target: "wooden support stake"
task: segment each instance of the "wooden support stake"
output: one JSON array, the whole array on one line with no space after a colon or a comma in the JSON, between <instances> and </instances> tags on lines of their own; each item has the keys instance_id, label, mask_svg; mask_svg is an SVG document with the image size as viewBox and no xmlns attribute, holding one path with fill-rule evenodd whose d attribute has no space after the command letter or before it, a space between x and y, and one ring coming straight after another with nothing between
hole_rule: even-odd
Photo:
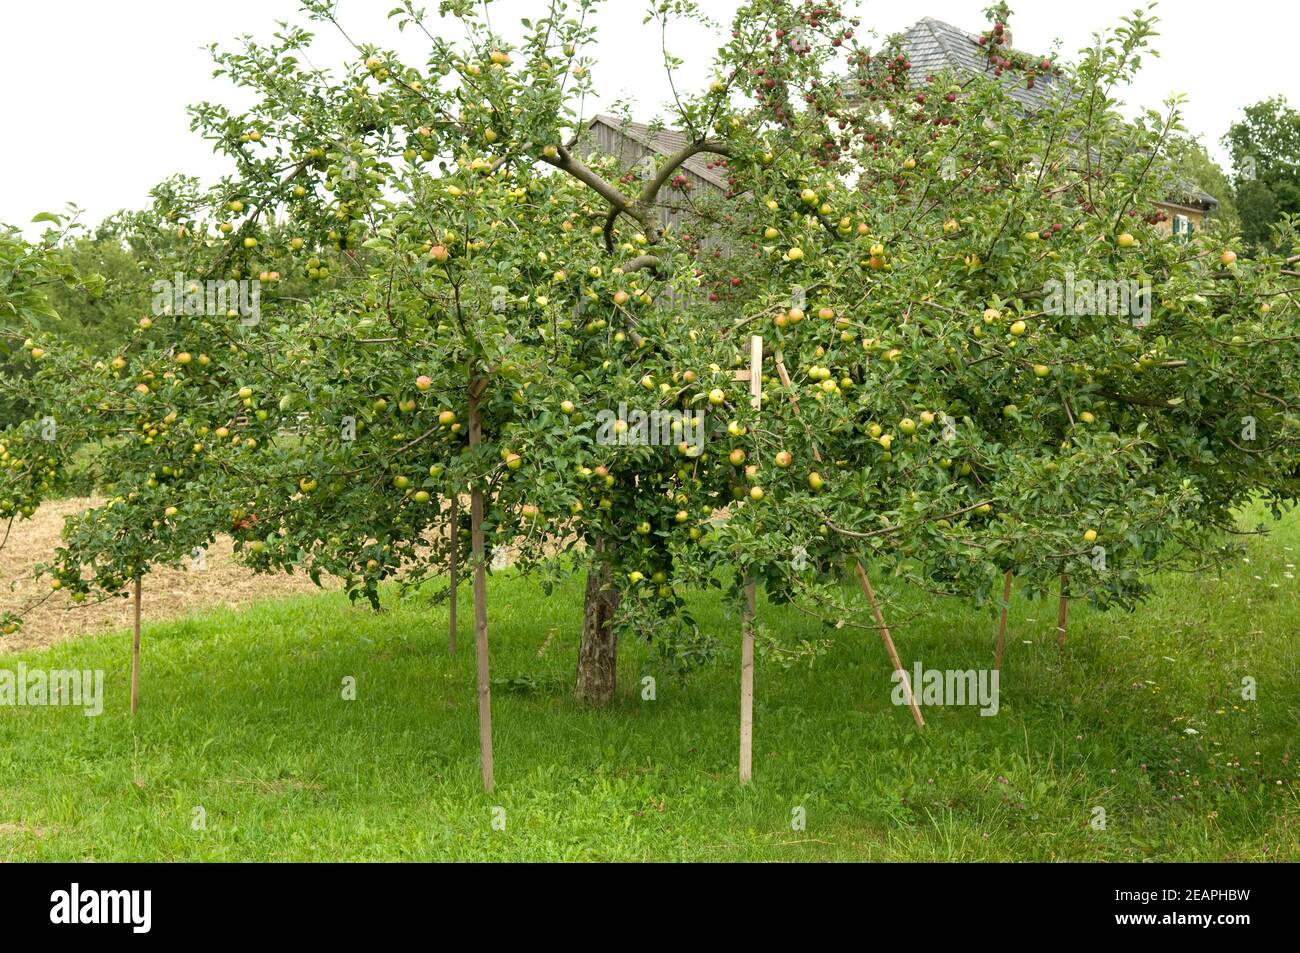
<instances>
[{"instance_id":1,"label":"wooden support stake","mask_svg":"<svg viewBox=\"0 0 1300 953\"><path fill-rule=\"evenodd\" d=\"M756 585L752 576L747 576L744 583L746 606L742 624L741 669L739 780L742 785L749 783L752 777L753 695L756 600ZM749 388L752 407L758 411L761 407L761 376L763 353L762 336L752 336L751 341Z\"/></svg>"},{"instance_id":2,"label":"wooden support stake","mask_svg":"<svg viewBox=\"0 0 1300 953\"><path fill-rule=\"evenodd\" d=\"M1010 599L1012 587L1013 572L1009 569L1005 572L1002 604L997 638L996 642L994 671L1000 671L1002 665Z\"/></svg>"},{"instance_id":3,"label":"wooden support stake","mask_svg":"<svg viewBox=\"0 0 1300 953\"><path fill-rule=\"evenodd\" d=\"M749 783L752 777L753 697L754 651L754 627L756 612L756 586L752 579L745 583L746 606L742 626L740 744L739 761L739 780L742 785Z\"/></svg>"},{"instance_id":4,"label":"wooden support stake","mask_svg":"<svg viewBox=\"0 0 1300 953\"><path fill-rule=\"evenodd\" d=\"M763 340L761 336L756 335L751 337L751 366L749 378L749 388L752 408L757 411L761 409L762 385L761 378L763 355Z\"/></svg>"},{"instance_id":5,"label":"wooden support stake","mask_svg":"<svg viewBox=\"0 0 1300 953\"><path fill-rule=\"evenodd\" d=\"M781 357L781 353L778 351L775 365L776 369L783 386L788 389L792 389L792 384L791 379ZM813 457L816 462L820 463L822 460L819 450L815 442L812 445L812 451ZM792 408L795 415L798 416L798 393L792 395Z\"/></svg>"},{"instance_id":6,"label":"wooden support stake","mask_svg":"<svg viewBox=\"0 0 1300 953\"><path fill-rule=\"evenodd\" d=\"M138 707L141 657L141 580L138 576L134 581L133 600L133 633L130 708L133 717Z\"/></svg>"},{"instance_id":7,"label":"wooden support stake","mask_svg":"<svg viewBox=\"0 0 1300 953\"><path fill-rule=\"evenodd\" d=\"M458 551L459 541L459 502L458 493L453 493L450 506L449 563L450 588L449 593L449 653L454 656L457 650L457 633L458 629L457 608L459 577L459 555Z\"/></svg>"},{"instance_id":8,"label":"wooden support stake","mask_svg":"<svg viewBox=\"0 0 1300 953\"><path fill-rule=\"evenodd\" d=\"M474 565L473 588L480 755L482 779L485 790L491 792L494 788L494 774L490 687L488 631L486 593L486 569L483 522L484 518L484 495L480 482L476 480L471 492L471 517L472 557ZM479 411L479 400L485 385L484 378L476 376L471 381L468 400L469 447L477 447L481 440L481 423Z\"/></svg>"},{"instance_id":9,"label":"wooden support stake","mask_svg":"<svg viewBox=\"0 0 1300 953\"><path fill-rule=\"evenodd\" d=\"M1069 577L1065 573L1060 576L1060 595L1058 609L1057 632L1057 640L1058 648L1063 648L1066 640L1069 602L1068 585Z\"/></svg>"},{"instance_id":10,"label":"wooden support stake","mask_svg":"<svg viewBox=\"0 0 1300 953\"><path fill-rule=\"evenodd\" d=\"M890 633L884 621L882 613L868 577L860 561L855 561L856 572L861 586L869 601L881 636L895 670L900 676L905 693L915 721L918 727L924 727L924 721L915 697L906 672L903 667Z\"/></svg>"}]
</instances>

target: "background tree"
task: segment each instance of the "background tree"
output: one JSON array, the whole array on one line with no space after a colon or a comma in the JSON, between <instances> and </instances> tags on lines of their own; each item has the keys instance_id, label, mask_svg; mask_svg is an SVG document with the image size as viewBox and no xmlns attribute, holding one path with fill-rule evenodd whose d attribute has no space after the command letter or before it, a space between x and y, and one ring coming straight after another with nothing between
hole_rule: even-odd
<instances>
[{"instance_id":1,"label":"background tree","mask_svg":"<svg viewBox=\"0 0 1300 953\"><path fill-rule=\"evenodd\" d=\"M1283 216L1300 214L1300 113L1288 105L1285 97L1276 96L1245 107L1243 118L1233 123L1223 138L1223 143L1230 153L1234 170L1235 199L1241 218L1243 239L1254 248L1276 250L1271 229Z\"/></svg>"},{"instance_id":2,"label":"background tree","mask_svg":"<svg viewBox=\"0 0 1300 953\"><path fill-rule=\"evenodd\" d=\"M56 315L49 301L50 288L59 283L76 284L80 279L56 249L66 233L62 216L46 212L36 218L55 224L38 243L27 243L16 229L0 228L0 549L8 543L14 521L32 517L40 503L64 487L66 461L78 446L76 428L60 427L58 418L38 412L45 403L38 380L50 356L41 332ZM7 612L0 619L0 635L16 631L21 613Z\"/></svg>"}]
</instances>

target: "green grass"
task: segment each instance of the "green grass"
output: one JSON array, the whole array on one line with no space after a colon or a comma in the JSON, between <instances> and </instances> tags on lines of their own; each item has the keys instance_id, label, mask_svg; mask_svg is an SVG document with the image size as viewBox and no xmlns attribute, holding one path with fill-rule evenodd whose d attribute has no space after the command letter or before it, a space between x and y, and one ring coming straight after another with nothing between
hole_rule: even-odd
<instances>
[{"instance_id":1,"label":"green grass","mask_svg":"<svg viewBox=\"0 0 1300 953\"><path fill-rule=\"evenodd\" d=\"M888 661L875 635L845 634L815 666L785 671L760 659L756 678L754 784L737 786L738 624L712 596L695 600L700 623L727 638L720 662L684 681L659 673L656 701L641 701L637 681L653 669L654 654L637 642L622 645L618 702L607 711L582 711L570 699L581 591L576 581L548 599L533 583L506 575L490 582L494 677L530 676L532 690L493 691L498 790L484 794L478 776L472 640L463 624L460 655L447 657L444 611L412 602L376 616L331 593L264 603L250 609L145 626L142 710L128 716L129 637L118 633L0 659L0 667L99 668L106 670L106 712L92 719L71 708L0 708L0 860L557 860L602 859L724 860L1261 860L1300 859L1297 751L1300 600L1286 564L1300 562L1300 521L1293 513L1226 575L1161 579L1157 597L1135 614L1100 614L1076 605L1064 655L1054 645L1055 605L1015 599L998 716L981 718L974 708L929 708L924 732L889 698ZM991 665L995 618L951 602L925 601L916 620L894 632L906 665L920 658L929 669ZM820 637L815 622L786 608L762 606L763 623L790 636ZM1245 675L1259 684L1256 702L1239 697ZM343 677L356 677L357 700L341 700ZM791 830L794 807L806 810L806 831ZM1106 808L1106 829L1090 828L1094 807ZM504 832L491 825L495 805L507 811ZM206 811L206 831L192 830L192 811Z\"/></svg>"}]
</instances>

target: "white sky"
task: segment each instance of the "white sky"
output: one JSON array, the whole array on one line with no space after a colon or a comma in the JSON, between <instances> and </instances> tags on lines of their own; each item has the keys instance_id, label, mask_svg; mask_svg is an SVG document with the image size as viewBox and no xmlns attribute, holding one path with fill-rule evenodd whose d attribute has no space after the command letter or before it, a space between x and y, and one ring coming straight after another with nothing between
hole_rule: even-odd
<instances>
[{"instance_id":1,"label":"white sky","mask_svg":"<svg viewBox=\"0 0 1300 953\"><path fill-rule=\"evenodd\" d=\"M206 99L240 105L243 101L227 80L213 78L206 43L228 43L242 33L268 39L279 19L296 19L297 0L0 0L0 57L9 83L0 103L0 221L23 226L40 210L60 211L69 200L87 209L83 220L91 224L118 209L144 206L150 186L170 174L183 171L212 181L226 167L188 127L186 105ZM1130 104L1158 107L1171 92L1187 93L1186 123L1223 163L1219 139L1246 104L1280 93L1300 108L1300 73L1296 67L1296 39L1300 34L1300 3L1283 0L1166 0L1158 6L1161 59L1149 59L1126 97ZM605 42L596 56L595 82L606 98L584 111L622 99L634 103L638 118L652 116L670 94L660 59L658 34L640 24L648 0L605 0L597 21ZM1032 53L1049 52L1058 38L1066 58L1139 4L1137 0L1012 0L1015 47ZM928 15L974 32L984 28L984 0L845 0L862 15L861 36L874 29L883 37ZM399 35L384 18L397 0L339 0L340 17L354 39L396 48L415 64L422 60L418 31ZM715 40L705 31L691 27L669 36L669 50L686 61L677 82L704 85ZM498 0L491 7L493 26L509 34L520 17L545 12L546 0ZM349 51L329 27L321 27L312 62L321 67L336 65ZM699 0L701 6L726 25L738 0Z\"/></svg>"}]
</instances>

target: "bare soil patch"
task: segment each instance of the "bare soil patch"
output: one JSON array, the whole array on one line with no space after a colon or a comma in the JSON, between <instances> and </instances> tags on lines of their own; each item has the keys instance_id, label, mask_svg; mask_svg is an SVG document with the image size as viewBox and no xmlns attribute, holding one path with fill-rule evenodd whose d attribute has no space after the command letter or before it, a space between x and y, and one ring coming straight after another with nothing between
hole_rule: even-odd
<instances>
[{"instance_id":1,"label":"bare soil patch","mask_svg":"<svg viewBox=\"0 0 1300 953\"><path fill-rule=\"evenodd\" d=\"M0 636L0 654L52 645L75 637L125 629L131 625L131 602L125 596L96 603L75 604L65 592L50 593L48 578L35 580L34 567L50 560L59 544L64 517L104 501L93 498L75 498L43 504L32 519L13 523L7 544L0 550L0 610L17 609L45 599L25 617L23 628L8 636ZM181 616L204 608L241 606L264 598L317 590L306 576L256 575L233 558L231 540L221 536L207 551L204 569L176 570L158 567L143 582L144 618L149 622Z\"/></svg>"}]
</instances>

